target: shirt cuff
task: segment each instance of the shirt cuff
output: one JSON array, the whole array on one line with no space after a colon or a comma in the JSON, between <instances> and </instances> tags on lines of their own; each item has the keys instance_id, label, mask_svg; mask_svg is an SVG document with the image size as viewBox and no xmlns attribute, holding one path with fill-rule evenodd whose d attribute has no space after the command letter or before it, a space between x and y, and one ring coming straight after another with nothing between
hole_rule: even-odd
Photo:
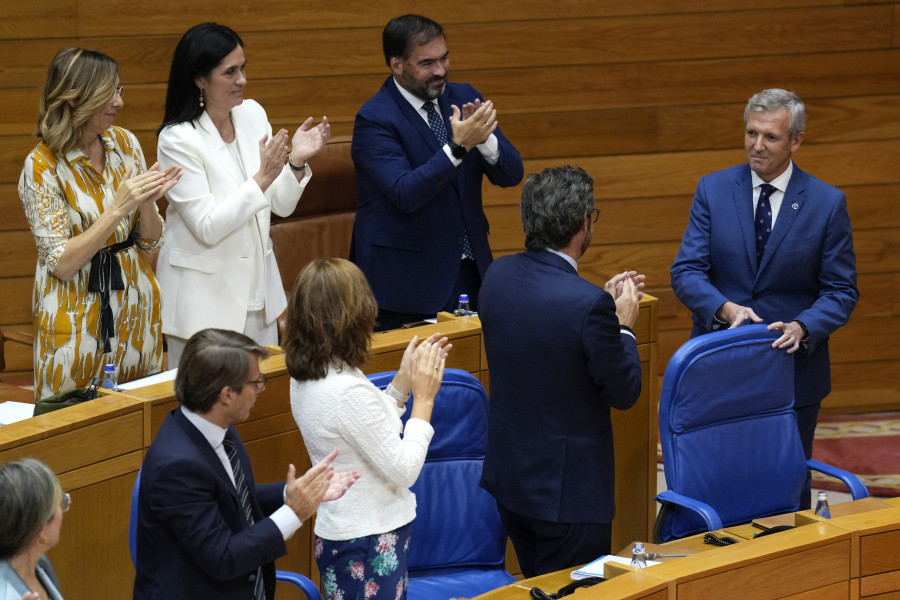
<instances>
[{"instance_id":1,"label":"shirt cuff","mask_svg":"<svg viewBox=\"0 0 900 600\"><path fill-rule=\"evenodd\" d=\"M270 517L281 533L284 540L286 541L298 531L302 525L302 523L294 511L288 505L283 505L273 513Z\"/></svg>"},{"instance_id":2,"label":"shirt cuff","mask_svg":"<svg viewBox=\"0 0 900 600\"><path fill-rule=\"evenodd\" d=\"M458 166L462 163L462 159L459 159L453 156L452 152L448 143L443 146L443 150L446 155L453 164L454 166Z\"/></svg>"},{"instance_id":3,"label":"shirt cuff","mask_svg":"<svg viewBox=\"0 0 900 600\"><path fill-rule=\"evenodd\" d=\"M630 327L622 325L620 325L620 334L624 334L629 336L636 340L636 337L634 333Z\"/></svg>"},{"instance_id":4,"label":"shirt cuff","mask_svg":"<svg viewBox=\"0 0 900 600\"><path fill-rule=\"evenodd\" d=\"M495 135L492 132L486 141L476 146L482 156L489 164L494 165L498 162L500 153L499 148L499 143Z\"/></svg>"}]
</instances>

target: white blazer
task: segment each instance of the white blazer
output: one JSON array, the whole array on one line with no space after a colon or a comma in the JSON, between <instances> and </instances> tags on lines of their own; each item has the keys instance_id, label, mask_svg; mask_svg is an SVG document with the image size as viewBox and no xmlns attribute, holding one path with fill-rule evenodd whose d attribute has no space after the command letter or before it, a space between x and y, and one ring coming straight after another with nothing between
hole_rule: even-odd
<instances>
[{"instance_id":1,"label":"white blazer","mask_svg":"<svg viewBox=\"0 0 900 600\"><path fill-rule=\"evenodd\" d=\"M182 179L167 195L169 204L166 215L167 235L159 257L157 271L162 297L162 333L186 339L199 330L210 327L243 331L251 292L254 235L251 228L257 227L263 247L255 249L263 256L265 268L265 315L267 324L273 322L285 309L287 304L269 233L271 210L280 216L288 216L293 212L311 174L308 166L302 182L298 183L288 165L264 194L252 177L260 168L259 139L273 133L264 109L254 100L246 100L231 111L237 146L247 178L235 170L232 156L206 112L197 120L168 127L159 134L157 154L161 169L176 163L184 168Z\"/></svg>"}]
</instances>

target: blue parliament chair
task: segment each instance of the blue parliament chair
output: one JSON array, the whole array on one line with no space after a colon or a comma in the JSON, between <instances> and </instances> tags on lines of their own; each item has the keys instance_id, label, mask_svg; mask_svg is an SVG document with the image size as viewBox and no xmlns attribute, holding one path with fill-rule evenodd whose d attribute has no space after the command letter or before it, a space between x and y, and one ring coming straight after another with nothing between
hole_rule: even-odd
<instances>
[{"instance_id":1,"label":"blue parliament chair","mask_svg":"<svg viewBox=\"0 0 900 600\"><path fill-rule=\"evenodd\" d=\"M488 397L481 383L467 371L446 368L441 388L435 400L431 421L434 433L421 474L412 488L417 500L417 516L413 523L409 562L408 600L445 600L458 597L470 598L517 581L504 568L506 536L494 498L479 486L487 440ZM370 375L368 379L383 390L394 377L395 371ZM415 398L411 398L403 422L408 419Z\"/></svg>"},{"instance_id":2,"label":"blue parliament chair","mask_svg":"<svg viewBox=\"0 0 900 600\"><path fill-rule=\"evenodd\" d=\"M287 571L276 570L276 581L281 581L295 585L305 594L308 600L322 600L321 593L313 582L304 575ZM137 543L136 539L138 516L138 494L141 477L141 471L139 470L137 475L132 494L129 523L129 549L133 565L136 563L136 559Z\"/></svg>"},{"instance_id":3,"label":"blue parliament chair","mask_svg":"<svg viewBox=\"0 0 900 600\"><path fill-rule=\"evenodd\" d=\"M660 398L658 423L668 489L655 498L661 505L654 532L655 541L662 542L749 521L764 516L793 512L799 509L809 468L843 481L854 499L868 497L867 489L857 477L845 471L805 457L792 407L794 400L794 356L770 346L781 333L767 330L766 325L746 325L696 337L677 349L666 369Z\"/></svg>"}]
</instances>

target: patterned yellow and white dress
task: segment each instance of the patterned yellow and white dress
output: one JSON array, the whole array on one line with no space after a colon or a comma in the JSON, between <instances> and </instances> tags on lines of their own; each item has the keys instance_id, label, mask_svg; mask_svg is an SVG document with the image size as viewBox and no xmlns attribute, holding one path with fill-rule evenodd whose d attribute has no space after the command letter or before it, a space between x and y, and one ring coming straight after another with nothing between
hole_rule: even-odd
<instances>
[{"instance_id":1,"label":"patterned yellow and white dress","mask_svg":"<svg viewBox=\"0 0 900 600\"><path fill-rule=\"evenodd\" d=\"M146 171L146 163L138 140L132 133L119 127L111 127L100 136L106 150L106 167L102 174L95 171L86 155L78 149L59 157L42 142L27 157L18 185L19 194L37 246L38 254L33 295L35 399L39 399L79 387L86 387L94 376L101 376L106 363L116 363L119 383L160 371L162 350L160 298L157 280L143 255L161 245L165 233L157 240L141 239L137 232L139 216L137 210L121 221L106 245L111 246L133 238L134 245L115 254L122 271L123 290L110 289L109 300L115 331L109 354L105 352L101 333L101 294L87 290L92 262L87 263L67 282L53 275L69 239L87 230L114 200L116 191L130 165L133 176Z\"/></svg>"}]
</instances>

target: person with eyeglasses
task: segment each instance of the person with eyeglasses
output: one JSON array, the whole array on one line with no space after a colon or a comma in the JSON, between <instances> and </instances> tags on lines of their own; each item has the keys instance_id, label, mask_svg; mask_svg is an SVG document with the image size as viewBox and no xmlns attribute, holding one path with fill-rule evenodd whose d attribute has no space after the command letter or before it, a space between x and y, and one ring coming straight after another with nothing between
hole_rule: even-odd
<instances>
[{"instance_id":1,"label":"person with eyeglasses","mask_svg":"<svg viewBox=\"0 0 900 600\"><path fill-rule=\"evenodd\" d=\"M593 179L584 169L564 165L529 175L523 187L520 210L525 236L525 251L496 259L488 269L480 293L479 313L491 383L487 449L480 485L493 495L526 578L582 564L611 552L611 526L615 513L615 468L611 409L625 410L634 405L641 393L641 364L634 333L645 276L626 269L600 287L587 279L592 275L579 273L578 262L590 246L599 212L594 206Z\"/></svg>"},{"instance_id":2,"label":"person with eyeglasses","mask_svg":"<svg viewBox=\"0 0 900 600\"><path fill-rule=\"evenodd\" d=\"M338 500L360 477L359 471L352 469L336 473L333 463L338 451L331 451L299 478L293 464L288 464L286 481L268 484L255 482L251 461L234 426L247 420L265 381L258 362L269 353L249 337L231 330L205 329L194 334L184 347L175 381L175 394L180 406L168 413L146 454L141 471L137 511L134 600L191 600L213 598L220 600L272 599L275 587L275 559L287 553L286 542L317 509L320 503Z\"/></svg>"},{"instance_id":3,"label":"person with eyeglasses","mask_svg":"<svg viewBox=\"0 0 900 600\"><path fill-rule=\"evenodd\" d=\"M170 71L163 122L158 131L158 154L161 165L180 164L186 169L183 183L168 196L167 221L169 229L156 266L163 295L162 325L167 338L169 363L175 365L187 339L195 332L208 327L229 329L244 333L262 345L278 344L277 319L286 308L286 298L270 235L271 213L286 217L294 211L313 172L306 161L320 151L331 135L327 117L317 124L309 117L291 134L283 128L274 132L262 105L244 96L247 82L244 43L234 30L216 23L203 23L188 29L175 48Z\"/></svg>"},{"instance_id":4,"label":"person with eyeglasses","mask_svg":"<svg viewBox=\"0 0 900 600\"><path fill-rule=\"evenodd\" d=\"M94 377L102 376L105 364L115 363L120 383L160 371L163 348L160 321L160 294L155 276L145 257L160 246L164 236L164 222L155 205L180 180L182 169L174 164L162 170L156 163L148 169L139 141L131 132L113 124L123 102L117 62L100 52L70 47L59 51L51 62L41 94L37 135L40 141L25 160L17 188L38 252L32 305L35 337L34 388L36 400L87 386Z\"/></svg>"},{"instance_id":5,"label":"person with eyeglasses","mask_svg":"<svg viewBox=\"0 0 900 600\"><path fill-rule=\"evenodd\" d=\"M58 579L46 553L58 543L64 513L68 510L70 502L69 495L63 492L55 474L40 460L26 458L0 465L0 598L11 600L62 600Z\"/></svg>"}]
</instances>

